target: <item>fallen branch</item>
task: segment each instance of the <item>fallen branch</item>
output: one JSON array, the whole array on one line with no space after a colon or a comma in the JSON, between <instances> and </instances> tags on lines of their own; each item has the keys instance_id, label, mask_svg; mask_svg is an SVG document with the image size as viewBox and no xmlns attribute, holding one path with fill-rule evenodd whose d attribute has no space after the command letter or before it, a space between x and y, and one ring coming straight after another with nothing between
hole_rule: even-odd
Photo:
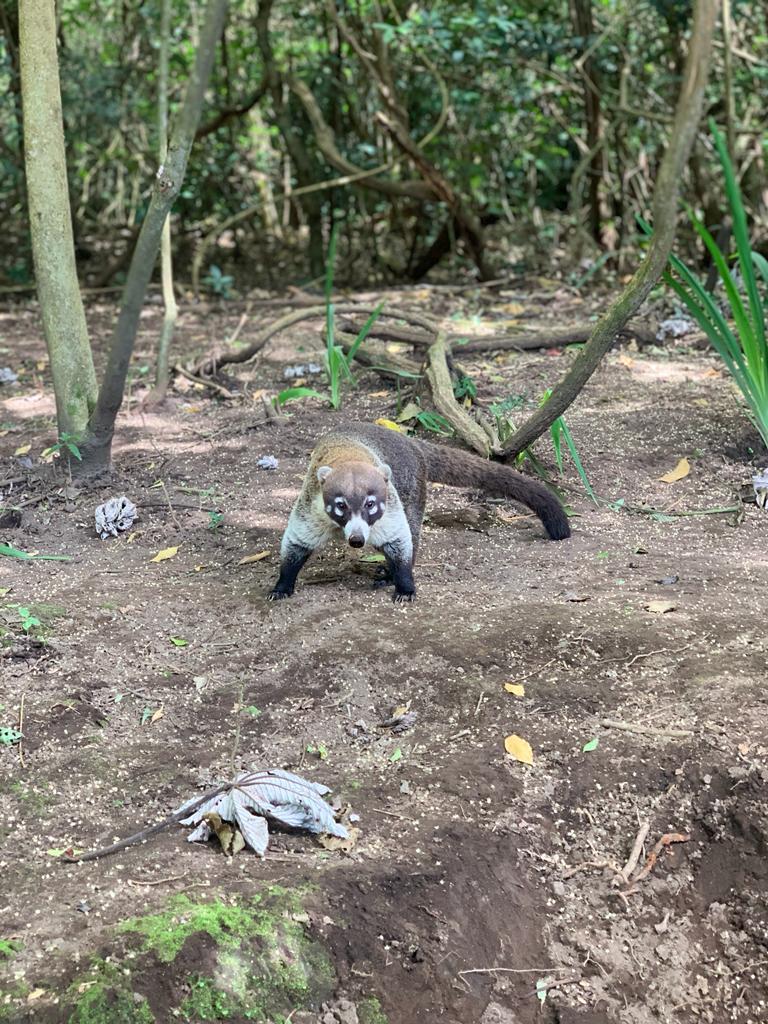
<instances>
[{"instance_id":1,"label":"fallen branch","mask_svg":"<svg viewBox=\"0 0 768 1024\"><path fill-rule=\"evenodd\" d=\"M211 376L223 365L246 362L253 358L266 344L273 337L281 331L307 319L325 318L327 312L325 304L306 307L288 313L261 329L249 345L239 349L229 349L217 354L208 354L187 370L198 376ZM437 330L437 323L431 318L394 307L390 308L379 315L402 320L415 324L426 330ZM368 316L374 311L374 307L365 307L358 304L340 304L334 308L337 314L359 313Z\"/></svg>"},{"instance_id":2,"label":"fallen branch","mask_svg":"<svg viewBox=\"0 0 768 1024\"><path fill-rule=\"evenodd\" d=\"M535 334L507 335L452 335L447 337L447 343L456 347L457 352L468 353L509 350L516 351L525 351L565 347L569 345L586 342L592 330L592 325L582 325L567 330L549 333L543 331ZM370 332L370 336L409 344L415 347L427 347L434 342L434 335L395 326L377 324ZM634 338L641 344L651 344L656 340L653 331L640 327L627 326L618 333L616 338ZM354 333L362 327L362 321L357 324L350 322L344 324L344 329Z\"/></svg>"},{"instance_id":3,"label":"fallen branch","mask_svg":"<svg viewBox=\"0 0 768 1024\"><path fill-rule=\"evenodd\" d=\"M471 449L486 458L490 455L493 445L486 431L473 420L456 400L447 361L448 351L444 333L440 332L436 340L427 351L425 371L436 409L448 422L463 442Z\"/></svg>"},{"instance_id":4,"label":"fallen branch","mask_svg":"<svg viewBox=\"0 0 768 1024\"><path fill-rule=\"evenodd\" d=\"M603 719L598 723L603 727L641 734L661 737L676 738L685 738L693 736L694 732L690 730L658 729L651 727L643 726L612 719Z\"/></svg>"}]
</instances>

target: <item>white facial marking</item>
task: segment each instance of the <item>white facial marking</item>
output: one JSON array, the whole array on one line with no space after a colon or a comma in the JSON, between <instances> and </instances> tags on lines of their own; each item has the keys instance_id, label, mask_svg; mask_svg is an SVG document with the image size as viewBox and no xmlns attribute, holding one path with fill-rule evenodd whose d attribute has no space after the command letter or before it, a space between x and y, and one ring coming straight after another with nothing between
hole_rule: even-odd
<instances>
[{"instance_id":1,"label":"white facial marking","mask_svg":"<svg viewBox=\"0 0 768 1024\"><path fill-rule=\"evenodd\" d=\"M344 527L344 536L347 541L354 534L362 535L366 543L371 529L359 514L354 514Z\"/></svg>"},{"instance_id":2,"label":"white facial marking","mask_svg":"<svg viewBox=\"0 0 768 1024\"><path fill-rule=\"evenodd\" d=\"M333 512L333 507L330 503L325 506L326 510L326 511L329 515Z\"/></svg>"}]
</instances>

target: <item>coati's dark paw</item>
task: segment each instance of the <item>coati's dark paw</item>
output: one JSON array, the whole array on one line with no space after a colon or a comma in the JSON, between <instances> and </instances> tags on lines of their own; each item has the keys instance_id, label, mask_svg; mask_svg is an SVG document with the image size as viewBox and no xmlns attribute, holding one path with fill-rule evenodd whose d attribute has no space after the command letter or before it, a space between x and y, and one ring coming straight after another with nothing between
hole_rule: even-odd
<instances>
[{"instance_id":1,"label":"coati's dark paw","mask_svg":"<svg viewBox=\"0 0 768 1024\"><path fill-rule=\"evenodd\" d=\"M275 588L268 594L267 599L270 601L278 601L286 599L292 596L292 592L288 592Z\"/></svg>"},{"instance_id":2,"label":"coati's dark paw","mask_svg":"<svg viewBox=\"0 0 768 1024\"><path fill-rule=\"evenodd\" d=\"M414 601L415 597L415 591L407 592L402 592L396 591L393 597L393 602L398 604L405 603L410 603Z\"/></svg>"}]
</instances>

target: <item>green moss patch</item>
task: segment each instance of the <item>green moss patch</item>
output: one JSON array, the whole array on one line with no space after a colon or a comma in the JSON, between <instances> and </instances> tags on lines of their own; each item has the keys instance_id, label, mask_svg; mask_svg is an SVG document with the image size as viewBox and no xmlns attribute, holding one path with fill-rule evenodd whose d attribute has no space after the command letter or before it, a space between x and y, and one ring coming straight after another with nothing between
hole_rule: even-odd
<instances>
[{"instance_id":1,"label":"green moss patch","mask_svg":"<svg viewBox=\"0 0 768 1024\"><path fill-rule=\"evenodd\" d=\"M333 991L335 975L325 949L304 931L301 894L273 887L263 896L196 903L184 895L174 897L160 913L130 919L116 929L132 948L93 963L90 970L73 981L66 994L67 1024L151 1024L160 1020L205 1021L250 1020L263 1023L283 1020L293 1009L316 1009Z\"/></svg>"}]
</instances>

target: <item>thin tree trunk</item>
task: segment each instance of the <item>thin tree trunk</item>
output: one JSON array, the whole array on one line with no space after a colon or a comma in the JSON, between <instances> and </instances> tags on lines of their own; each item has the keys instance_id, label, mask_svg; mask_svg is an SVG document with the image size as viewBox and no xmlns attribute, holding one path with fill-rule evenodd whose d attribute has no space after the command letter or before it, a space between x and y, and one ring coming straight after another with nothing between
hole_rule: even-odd
<instances>
[{"instance_id":1,"label":"thin tree trunk","mask_svg":"<svg viewBox=\"0 0 768 1024\"><path fill-rule=\"evenodd\" d=\"M158 170L150 204L137 241L123 293L120 311L112 336L107 363L87 438L82 447L83 459L80 467L82 474L91 475L109 469L115 421L121 405L130 361L146 292L156 260L165 221L183 182L189 153L199 122L206 89L209 81L227 7L227 0L208 0L194 65L181 109L171 135L167 161Z\"/></svg>"},{"instance_id":2,"label":"thin tree trunk","mask_svg":"<svg viewBox=\"0 0 768 1024\"><path fill-rule=\"evenodd\" d=\"M66 433L78 439L83 435L96 402L97 386L85 317L77 277L67 177L61 99L59 82L54 5L48 0L19 0L20 57L24 126L24 141L29 217L38 296L56 397L59 436Z\"/></svg>"},{"instance_id":3,"label":"thin tree trunk","mask_svg":"<svg viewBox=\"0 0 768 1024\"><path fill-rule=\"evenodd\" d=\"M162 402L166 396L169 378L169 354L178 314L174 291L172 257L170 213L165 218L161 239L161 274L164 309L164 316L157 356L155 387L150 397L152 402ZM165 162L168 152L168 117L169 59L171 28L171 0L162 0L158 86L158 133L159 157L161 165Z\"/></svg>"},{"instance_id":4,"label":"thin tree trunk","mask_svg":"<svg viewBox=\"0 0 768 1024\"><path fill-rule=\"evenodd\" d=\"M644 261L620 295L598 322L588 342L579 354L571 369L553 391L549 399L513 436L504 448L504 457L513 458L540 437L577 397L610 347L616 335L640 306L660 278L669 258L675 237L679 184L687 163L697 132L709 70L713 34L720 0L696 0L693 23L684 74L668 145L659 169L653 200L653 222L654 234Z\"/></svg>"},{"instance_id":5,"label":"thin tree trunk","mask_svg":"<svg viewBox=\"0 0 768 1024\"><path fill-rule=\"evenodd\" d=\"M590 235L596 243L601 244L600 190L604 160L602 148L599 144L601 127L601 104L596 61L589 55L583 62L581 70L584 86L585 120L587 149L591 155L587 172L588 196L588 219ZM594 26L592 14L592 0L574 0L573 7L574 28L582 40L582 51L586 53L594 33Z\"/></svg>"}]
</instances>

